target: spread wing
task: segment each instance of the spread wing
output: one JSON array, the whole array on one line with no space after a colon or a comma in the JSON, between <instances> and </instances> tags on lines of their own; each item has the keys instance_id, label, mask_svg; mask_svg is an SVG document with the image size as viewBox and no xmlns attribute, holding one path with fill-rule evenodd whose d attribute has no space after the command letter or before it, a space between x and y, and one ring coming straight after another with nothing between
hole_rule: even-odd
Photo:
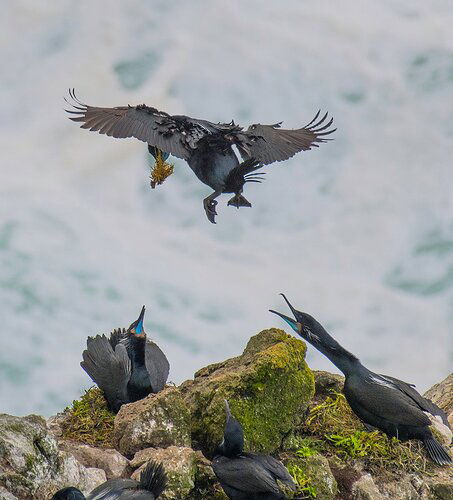
<instances>
[{"instance_id":1,"label":"spread wing","mask_svg":"<svg viewBox=\"0 0 453 500\"><path fill-rule=\"evenodd\" d=\"M83 360L80 364L81 366L104 393L110 409L113 411L118 411L120 405L128 400L127 395L127 384L130 378L131 369L131 365L125 345L119 344L113 350L109 341L105 335L87 338L87 349L83 351Z\"/></svg>"},{"instance_id":2,"label":"spread wing","mask_svg":"<svg viewBox=\"0 0 453 500\"><path fill-rule=\"evenodd\" d=\"M269 471L258 462L251 458L244 456L236 458L219 457L213 460L212 466L214 471L220 482L230 487L242 492L253 493L265 493L282 494L278 486L272 473Z\"/></svg>"},{"instance_id":3,"label":"spread wing","mask_svg":"<svg viewBox=\"0 0 453 500\"><path fill-rule=\"evenodd\" d=\"M168 360L162 350L153 342L147 339L145 346L145 365L150 379L152 390L155 394L164 388L168 378L170 366Z\"/></svg>"},{"instance_id":4,"label":"spread wing","mask_svg":"<svg viewBox=\"0 0 453 500\"><path fill-rule=\"evenodd\" d=\"M282 129L280 123L272 125L253 124L245 131L236 133L236 144L240 153L244 160L251 158L256 159L264 165L279 161L287 160L297 153L301 151L309 150L313 147L318 147L319 143L327 142L332 139L325 137L331 134L337 129L330 129L333 122L333 118L327 121L328 115L327 113L319 119L320 111L318 112L311 122L299 129Z\"/></svg>"},{"instance_id":5,"label":"spread wing","mask_svg":"<svg viewBox=\"0 0 453 500\"><path fill-rule=\"evenodd\" d=\"M79 101L73 90L69 90L71 101L65 100L74 109L65 111L71 114L70 120L82 123L81 128L87 129L117 138L126 138L133 137L154 146L179 158L187 160L199 141L207 136L221 132L226 134L230 130L235 130L239 128L233 124L215 124L208 121L195 119L182 115L171 115L144 104L136 106L122 106L109 108L89 106Z\"/></svg>"},{"instance_id":6,"label":"spread wing","mask_svg":"<svg viewBox=\"0 0 453 500\"><path fill-rule=\"evenodd\" d=\"M110 339L109 340L113 350L115 350L117 344L122 342L129 337L128 336L128 335L125 328L119 328L113 330L110 335Z\"/></svg>"}]
</instances>

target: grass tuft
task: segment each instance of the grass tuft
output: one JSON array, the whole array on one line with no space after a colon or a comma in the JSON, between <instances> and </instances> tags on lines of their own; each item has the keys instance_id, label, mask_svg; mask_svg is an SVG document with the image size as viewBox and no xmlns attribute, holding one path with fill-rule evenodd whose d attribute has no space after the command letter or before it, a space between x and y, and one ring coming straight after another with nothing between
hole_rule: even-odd
<instances>
[{"instance_id":1,"label":"grass tuft","mask_svg":"<svg viewBox=\"0 0 453 500\"><path fill-rule=\"evenodd\" d=\"M367 432L361 422L352 411L343 394L335 392L321 403L312 408L306 421L304 431L323 440L326 452L343 458L363 459L370 468L384 468L388 470L395 470L402 469L409 472L426 472L427 462L420 441L401 442L395 438L389 438L383 433L379 431Z\"/></svg>"},{"instance_id":2,"label":"grass tuft","mask_svg":"<svg viewBox=\"0 0 453 500\"><path fill-rule=\"evenodd\" d=\"M115 415L109 411L105 399L101 390L95 386L85 391L84 395L78 400L74 400L72 405L65 409L65 418L61 425L63 438L72 440L92 445L107 447L112 446L112 438L113 426Z\"/></svg>"},{"instance_id":3,"label":"grass tuft","mask_svg":"<svg viewBox=\"0 0 453 500\"><path fill-rule=\"evenodd\" d=\"M315 486L312 484L311 478L307 477L303 469L299 466L295 464L288 464L287 467L288 471L293 478L297 486L297 490L295 491L284 492L288 495L288 498L297 499L303 499L316 498L317 494Z\"/></svg>"}]
</instances>

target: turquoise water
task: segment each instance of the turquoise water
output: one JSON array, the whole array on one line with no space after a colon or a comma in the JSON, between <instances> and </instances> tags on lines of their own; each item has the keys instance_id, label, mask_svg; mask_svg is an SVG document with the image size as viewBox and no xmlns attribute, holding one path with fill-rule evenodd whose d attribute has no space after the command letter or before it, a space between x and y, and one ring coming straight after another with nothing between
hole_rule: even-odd
<instances>
[{"instance_id":1,"label":"turquoise water","mask_svg":"<svg viewBox=\"0 0 453 500\"><path fill-rule=\"evenodd\" d=\"M0 124L0 311L2 348L0 352L0 411L21 414L36 412L50 414L62 408L91 383L78 364L87 336L131 324L146 303L145 328L166 352L171 363L170 378L177 383L189 377L202 365L240 354L249 336L268 326L284 326L267 312L270 307L285 310L277 292L285 291L292 301L324 323L335 337L373 369L417 384L422 391L448 374L452 366L453 275L452 172L453 142L453 43L451 2L364 1L360 4L347 0L340 9L327 2L286 1L284 8L274 2L130 1L127 5L86 1L34 2L17 0L3 7L0 52L4 73L0 86L2 117ZM329 110L337 124L336 141L269 168L265 183L245 189L253 209L226 208L227 197L221 197L217 227L206 222L201 201L210 189L200 184L184 162L175 161L175 174L155 190L148 188L148 159L144 145L131 140L117 141L80 130L65 117L63 97L68 87L76 87L79 97L90 104L111 106L145 102L168 112L225 121L274 123L281 120L290 128L308 123L318 108ZM309 348L308 359L312 368L333 369L326 359Z\"/></svg>"}]
</instances>

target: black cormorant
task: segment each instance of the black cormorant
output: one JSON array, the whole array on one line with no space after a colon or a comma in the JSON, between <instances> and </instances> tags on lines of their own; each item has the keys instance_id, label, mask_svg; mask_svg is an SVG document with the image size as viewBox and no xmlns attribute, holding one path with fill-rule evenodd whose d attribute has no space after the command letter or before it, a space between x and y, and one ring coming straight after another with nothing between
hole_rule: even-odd
<instances>
[{"instance_id":1,"label":"black cormorant","mask_svg":"<svg viewBox=\"0 0 453 500\"><path fill-rule=\"evenodd\" d=\"M110 410L117 413L122 404L133 402L143 398L152 392L157 393L165 387L169 372L169 363L165 355L155 343L148 339L144 330L143 321L145 309L143 305L139 318L130 325L128 329L117 329L111 332L109 340L105 335L87 338L87 348L83 353L83 360L80 364L83 368L104 393Z\"/></svg>"},{"instance_id":2,"label":"black cormorant","mask_svg":"<svg viewBox=\"0 0 453 500\"><path fill-rule=\"evenodd\" d=\"M231 500L282 500L287 498L276 481L283 483L290 490L295 490L296 486L291 476L281 462L268 455L243 452L244 444L244 436L242 427L238 420L231 415L230 409L227 401L225 401L227 415L223 441L216 450L212 463L213 469L224 491Z\"/></svg>"},{"instance_id":3,"label":"black cormorant","mask_svg":"<svg viewBox=\"0 0 453 500\"><path fill-rule=\"evenodd\" d=\"M288 323L295 332L331 360L333 364L343 372L345 379L343 391L347 401L354 412L368 427L373 427L385 432L388 436L397 438L401 440L418 439L422 441L429 455L433 461L440 465L452 464L452 459L443 447L434 437L429 427L432 423L428 415L442 421L444 425L449 426L446 414L431 401L421 396L412 385L394 378L372 372L362 365L358 358L345 349L327 333L320 323L308 314L294 309L286 297L282 294L293 314L295 319L290 318L276 311L269 311L279 316Z\"/></svg>"},{"instance_id":4,"label":"black cormorant","mask_svg":"<svg viewBox=\"0 0 453 500\"><path fill-rule=\"evenodd\" d=\"M304 127L297 129L280 129L281 123L271 125L253 124L246 130L234 123L214 123L181 115L171 115L144 104L136 106L122 106L110 108L88 106L79 101L74 94L74 90L69 91L72 102L67 102L75 108L67 111L72 114L70 120L83 123L80 127L118 138L133 137L147 143L149 151L156 158L158 151L163 152L165 160L170 155L186 160L200 181L212 188L214 192L203 200L203 204L208 220L215 224L217 197L223 193L235 193L228 203L238 208L252 206L242 195L243 187L246 182L261 182L262 176L255 170L273 162L287 160L299 152L307 150L329 140L327 136L335 131L331 127L333 119L327 120L327 113L320 117L320 112ZM243 160L240 164L232 146L236 146Z\"/></svg>"},{"instance_id":5,"label":"black cormorant","mask_svg":"<svg viewBox=\"0 0 453 500\"><path fill-rule=\"evenodd\" d=\"M53 495L51 500L86 500L86 498L84 494L78 489L74 487L67 487L58 491Z\"/></svg>"},{"instance_id":6,"label":"black cormorant","mask_svg":"<svg viewBox=\"0 0 453 500\"><path fill-rule=\"evenodd\" d=\"M86 500L113 500L117 499L126 500L155 500L160 496L166 487L167 479L166 474L161 463L149 462L140 475L140 481L136 481L131 479L111 479L97 487L86 497L77 489L72 487L63 489L54 494L51 500Z\"/></svg>"}]
</instances>

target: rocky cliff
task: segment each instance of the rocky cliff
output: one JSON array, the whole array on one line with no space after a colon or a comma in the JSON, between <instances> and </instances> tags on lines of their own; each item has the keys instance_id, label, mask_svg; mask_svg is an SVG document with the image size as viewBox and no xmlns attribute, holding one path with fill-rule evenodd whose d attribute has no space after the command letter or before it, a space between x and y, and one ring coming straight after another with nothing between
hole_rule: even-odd
<instances>
[{"instance_id":1,"label":"rocky cliff","mask_svg":"<svg viewBox=\"0 0 453 500\"><path fill-rule=\"evenodd\" d=\"M225 418L223 400L228 398L233 414L243 423L247 450L269 452L283 461L300 487L296 498L337 499L453 499L453 470L437 467L426 459L420 445L415 442L403 443L389 439L380 432L367 432L359 420L353 415L341 393L342 377L324 372L311 372L305 361L306 344L280 330L270 329L253 336L240 356L202 368L195 376L178 387L168 386L160 393L122 407L117 416L109 414L99 389L92 388L65 410L47 421L35 415L20 418L0 414L0 499L47 499L59 488L69 485L77 486L86 493L110 477L137 477L149 459L162 461L169 477L169 484L163 499L226 499L212 472L209 459L215 447L221 440ZM426 393L453 419L453 373ZM451 436L440 436L450 446Z\"/></svg>"}]
</instances>

